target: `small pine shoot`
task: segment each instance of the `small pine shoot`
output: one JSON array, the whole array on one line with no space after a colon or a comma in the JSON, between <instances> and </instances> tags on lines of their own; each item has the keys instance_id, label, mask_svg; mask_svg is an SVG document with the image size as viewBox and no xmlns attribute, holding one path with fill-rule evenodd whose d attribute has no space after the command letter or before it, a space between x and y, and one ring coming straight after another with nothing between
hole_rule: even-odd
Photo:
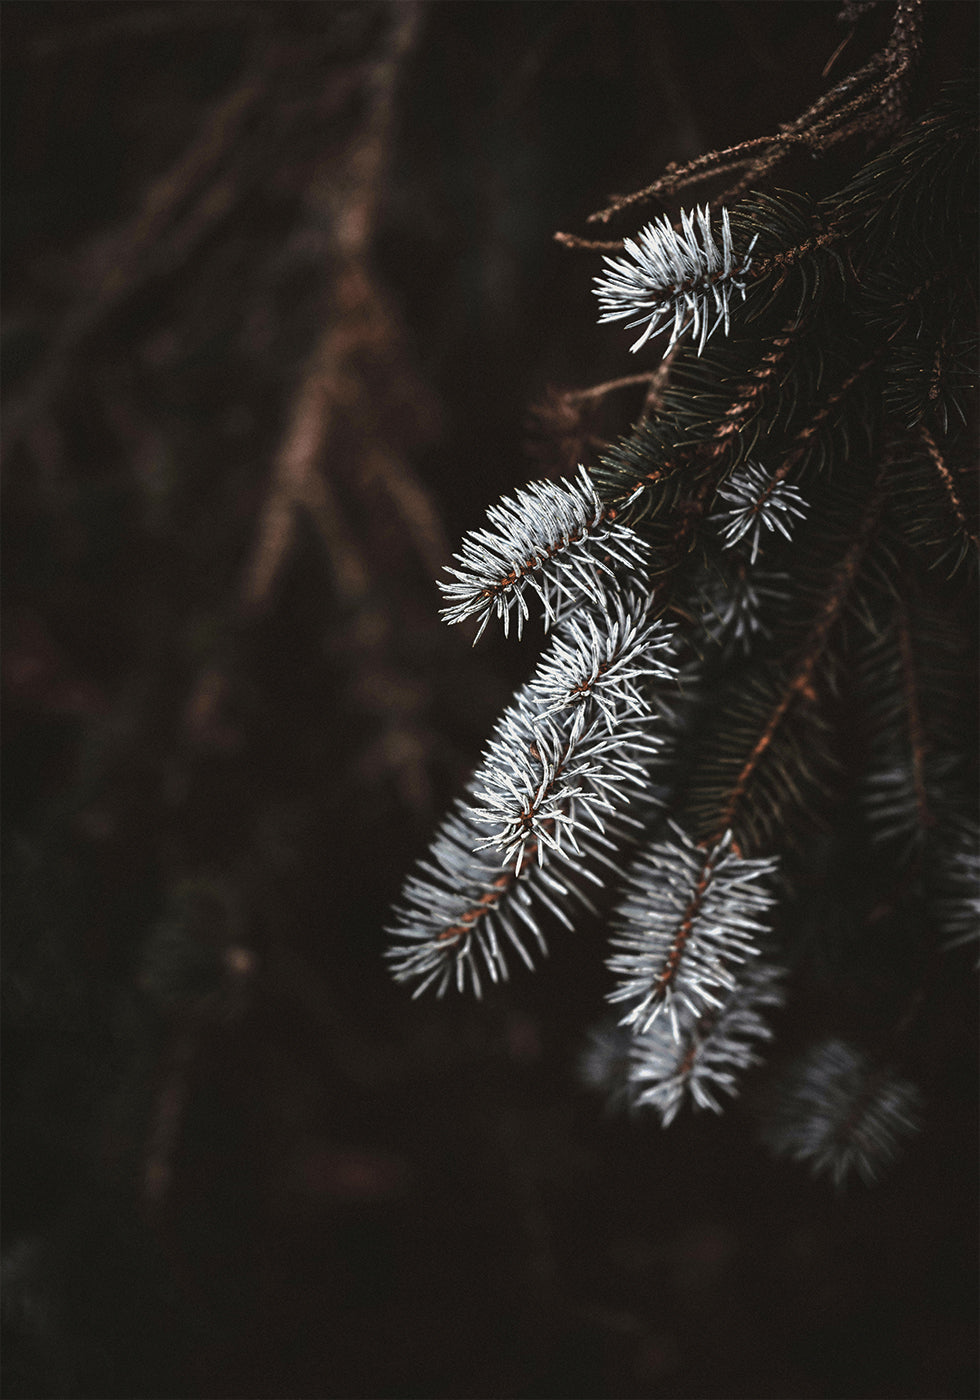
<instances>
[{"instance_id":1,"label":"small pine shoot","mask_svg":"<svg viewBox=\"0 0 980 1400\"><path fill-rule=\"evenodd\" d=\"M628 257L605 259L607 272L594 283L601 310L600 321L627 320L629 328L646 327L630 349L636 353L653 336L670 325L671 331L667 349L671 349L688 329L698 341L698 354L720 325L729 334L732 293L738 291L744 300L755 237L741 257L736 255L733 245L728 209L722 209L720 248L712 228L708 205L682 213L680 231L675 230L666 215L652 222L634 239L623 240Z\"/></svg>"},{"instance_id":2,"label":"small pine shoot","mask_svg":"<svg viewBox=\"0 0 980 1400\"><path fill-rule=\"evenodd\" d=\"M874 1184L898 1153L903 1140L915 1133L920 1126L921 1102L917 1087L889 1070L876 1067L858 1048L838 1038L817 1045L789 1068L775 1086L773 1101L761 1125L763 1142L776 1154L806 1164L815 1176L829 1176L837 1187L856 1174L867 1184Z\"/></svg>"}]
</instances>

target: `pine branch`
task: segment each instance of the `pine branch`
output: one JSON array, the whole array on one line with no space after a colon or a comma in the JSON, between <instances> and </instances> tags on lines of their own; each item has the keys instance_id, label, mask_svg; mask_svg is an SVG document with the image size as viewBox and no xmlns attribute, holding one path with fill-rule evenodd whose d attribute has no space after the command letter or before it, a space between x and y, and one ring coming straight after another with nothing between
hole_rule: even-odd
<instances>
[{"instance_id":1,"label":"pine branch","mask_svg":"<svg viewBox=\"0 0 980 1400\"><path fill-rule=\"evenodd\" d=\"M634 353L673 319L668 351L689 328L697 339L699 355L709 336L723 324L725 336L729 335L731 294L736 290L745 298L745 279L752 265L751 255L756 239L752 239L741 259L734 256L728 210L722 209L720 249L714 238L707 206L681 215L681 232L676 233L666 215L646 227L635 242L627 238L623 244L629 258L606 258L607 273L594 282L601 309L600 323L633 317L628 327L646 326L631 348Z\"/></svg>"},{"instance_id":2,"label":"pine branch","mask_svg":"<svg viewBox=\"0 0 980 1400\"><path fill-rule=\"evenodd\" d=\"M870 1186L897 1154L902 1140L916 1132L920 1125L920 1094L916 1087L887 1069L875 1066L856 1047L836 1038L815 1046L785 1072L777 1087L762 1126L763 1141L775 1153L809 1165L814 1176L827 1175L840 1187L855 1172Z\"/></svg>"},{"instance_id":3,"label":"pine branch","mask_svg":"<svg viewBox=\"0 0 980 1400\"><path fill-rule=\"evenodd\" d=\"M653 1108L659 1115L663 1126L668 1128L686 1101L694 1108L722 1112L719 1096L737 1097L739 1078L746 1070L763 1062L756 1047L773 1036L761 1012L783 1006L782 970L768 963L745 969L736 985L724 996L719 1005L694 1018L684 1014L680 1019L681 1034L679 1041L663 1018L632 1039L628 1088L633 1108Z\"/></svg>"},{"instance_id":4,"label":"pine branch","mask_svg":"<svg viewBox=\"0 0 980 1400\"><path fill-rule=\"evenodd\" d=\"M909 81L921 48L921 0L898 0L892 31L886 46L858 71L839 82L791 122L781 126L776 136L755 138L718 151L706 153L683 165L669 164L661 178L631 195L616 197L609 206L589 216L588 223L606 223L629 207L741 170L740 179L716 197L715 205L733 199L768 176L796 148L804 144L820 154L855 134L875 135L895 128L903 115Z\"/></svg>"},{"instance_id":5,"label":"pine branch","mask_svg":"<svg viewBox=\"0 0 980 1400\"><path fill-rule=\"evenodd\" d=\"M560 903L570 897L584 898L578 886L558 880L551 872L533 866L534 876L519 883L513 863L505 868L474 853L481 834L469 818L464 802L458 801L431 843L429 860L422 860L406 882L388 934L393 944L386 951L395 981L414 983L414 998L433 985L440 996L453 984L461 993L468 988L479 998L485 975L494 983L508 976L507 950L510 946L529 969L534 966L529 944L544 955L546 947L534 905L540 900L570 928L571 922Z\"/></svg>"},{"instance_id":6,"label":"pine branch","mask_svg":"<svg viewBox=\"0 0 980 1400\"><path fill-rule=\"evenodd\" d=\"M580 392L581 403L633 382L657 383L640 421L573 484L530 486L490 512L496 529L469 536L446 617L527 618L526 588L540 595L552 642L497 733L463 814L470 859L495 846L504 865L489 883L467 889L460 914L404 936L418 944L400 974L448 985L441 944L502 976L493 924L517 888L530 900L540 875L622 879L609 928L620 1031L597 1033L579 1071L588 1083L672 1122L684 1102L717 1112L770 1033L761 1012L783 1000L768 931L782 853L795 850L783 893L801 878L818 891L833 879L834 836L810 852L797 839L836 799L847 820L860 819L862 781L873 861L866 904L850 912L863 929L887 919L911 948L963 941L977 909L976 807L965 795L975 768L963 742L974 676L961 662L970 602L925 568L943 560L951 576L977 554L976 506L964 439L947 430L957 413L969 425L968 310L977 303L960 182L975 160L975 116L965 114L964 88L824 199L755 191L712 223L711 204L648 225L596 279L601 321L629 320L641 347L661 330L669 334L669 366ZM853 1171L871 1180L914 1126L918 1092L843 1041L829 1041L786 1075L766 1128L772 1148L840 1181ZM792 144L820 151L854 134L881 134L900 117L918 41L918 0L900 0L890 44L859 74L827 93L774 141L744 144L674 171L678 187L713 173L739 174L738 191L770 170ZM654 824L665 807L677 817L666 838ZM416 924L429 895L414 889ZM622 876L626 845L640 849Z\"/></svg>"},{"instance_id":7,"label":"pine branch","mask_svg":"<svg viewBox=\"0 0 980 1400\"><path fill-rule=\"evenodd\" d=\"M820 719L816 678L837 624L853 594L861 564L882 513L881 469L846 551L814 601L812 619L790 667L751 672L741 677L728 726L705 747L686 804L705 840L717 840L731 828L745 848L763 848L779 826L786 822L792 808L801 806L806 792L819 783L814 764L820 764Z\"/></svg>"},{"instance_id":8,"label":"pine branch","mask_svg":"<svg viewBox=\"0 0 980 1400\"><path fill-rule=\"evenodd\" d=\"M584 599L603 610L617 565L628 570L642 565L646 551L643 541L630 529L616 521L617 510L603 505L583 467L577 480L558 483L543 481L531 484L488 509L491 528L470 532L464 539L462 551L454 556L461 568L446 568L454 581L439 584L448 601L440 614L452 624L475 616L479 621L477 641L492 616L498 616L508 636L511 614L515 614L518 639L530 611L524 594L529 588L542 602L546 629L555 623L563 606Z\"/></svg>"},{"instance_id":9,"label":"pine branch","mask_svg":"<svg viewBox=\"0 0 980 1400\"><path fill-rule=\"evenodd\" d=\"M591 706L601 714L610 735L623 718L649 713L649 699L645 683L651 680L672 681L677 679L676 632L660 620L650 620L652 600L639 595L610 598L606 614L598 618L588 611L570 613L563 619L529 686L540 706L542 719L569 708Z\"/></svg>"},{"instance_id":10,"label":"pine branch","mask_svg":"<svg viewBox=\"0 0 980 1400\"><path fill-rule=\"evenodd\" d=\"M735 852L730 832L708 849L697 848L679 827L670 823L676 840L653 844L634 861L624 885L625 894L614 915L609 968L621 978L608 1000L629 1004L622 1022L645 1032L663 1014L676 1041L680 1041L683 1015L699 1016L706 1008L722 1006L724 993L733 989L738 981L733 970L758 954L757 938L768 931L761 918L773 905L773 897L762 882L776 871L776 860L746 860Z\"/></svg>"},{"instance_id":11,"label":"pine branch","mask_svg":"<svg viewBox=\"0 0 980 1400\"><path fill-rule=\"evenodd\" d=\"M473 786L475 803L469 811L472 821L493 829L474 849L499 851L505 864L513 859L518 876L530 851L542 865L547 853L580 854L577 837L584 827L603 833L607 816L625 805L627 791L644 787L648 764L662 749L662 740L642 725L620 723L613 734L603 719L586 722L587 708L576 708L570 727L561 726L535 708L533 692L528 687L508 711L491 742Z\"/></svg>"},{"instance_id":12,"label":"pine branch","mask_svg":"<svg viewBox=\"0 0 980 1400\"><path fill-rule=\"evenodd\" d=\"M678 665L669 657L674 639L670 629L648 619L648 605L616 599L604 615L565 618L531 680L519 692L497 726L468 790L437 833L429 856L406 882L389 952L396 980L418 982L415 996L433 984L440 995L454 982L460 992L468 983L479 996L484 972L494 981L507 977L506 944L531 968L531 939L542 954L546 947L534 908L542 904L570 928L562 902L570 897L591 908L581 881L601 885L598 866L620 873L615 857L636 823L628 809L641 795L647 808L655 801L652 770L669 749L669 736L659 717L649 681L674 682Z\"/></svg>"}]
</instances>

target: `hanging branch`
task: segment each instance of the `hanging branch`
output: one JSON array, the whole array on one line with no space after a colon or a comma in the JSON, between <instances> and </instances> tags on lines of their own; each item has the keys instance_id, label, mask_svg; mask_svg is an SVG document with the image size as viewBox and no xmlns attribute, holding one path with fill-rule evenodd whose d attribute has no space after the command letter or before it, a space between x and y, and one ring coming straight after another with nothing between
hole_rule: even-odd
<instances>
[{"instance_id":1,"label":"hanging branch","mask_svg":"<svg viewBox=\"0 0 980 1400\"><path fill-rule=\"evenodd\" d=\"M475 616L479 621L477 641L493 614L501 619L506 637L512 613L516 615L516 632L519 639L530 611L524 594L529 587L541 599L546 629L555 623L563 606L583 598L602 610L608 593L608 582L614 578L613 562L628 569L640 566L647 552L644 543L631 529L616 522L617 510L603 506L583 466L578 479L559 483L547 481L533 483L488 509L491 528L472 531L465 537L462 550L454 556L461 568L446 568L454 581L439 583L448 602L441 615L452 624Z\"/></svg>"},{"instance_id":2,"label":"hanging branch","mask_svg":"<svg viewBox=\"0 0 980 1400\"><path fill-rule=\"evenodd\" d=\"M885 47L857 72L842 80L791 122L780 127L776 136L751 139L723 150L707 153L684 165L669 164L664 174L650 185L630 195L616 197L609 206L589 216L588 223L606 223L629 207L741 170L740 178L712 201L713 207L738 197L748 188L759 185L796 147L805 146L820 154L855 134L871 136L893 129L903 115L909 81L921 48L922 0L898 0L891 34Z\"/></svg>"},{"instance_id":3,"label":"hanging branch","mask_svg":"<svg viewBox=\"0 0 980 1400\"><path fill-rule=\"evenodd\" d=\"M760 1129L763 1141L773 1153L808 1165L815 1176L828 1175L839 1188L854 1172L871 1185L896 1155L903 1139L915 1133L920 1126L921 1096L914 1085L885 1068L873 1064L859 1049L838 1038L814 1046L786 1071L777 1086Z\"/></svg>"},{"instance_id":4,"label":"hanging branch","mask_svg":"<svg viewBox=\"0 0 980 1400\"><path fill-rule=\"evenodd\" d=\"M398 975L449 984L439 945L500 971L493 920L514 887L529 891L541 871L598 878L593 860L621 882L610 923L611 1002L622 1010L620 1031L595 1038L582 1075L633 1108L648 1107L670 1124L684 1103L717 1111L771 1034L761 1011L782 1003L780 963L769 927L780 895L780 934L793 939L794 881L828 882L835 833L811 853L796 840L800 827L856 796L848 817L859 822L863 759L870 760L873 911L860 918L893 920L909 901L946 938L964 936L979 860L963 834L973 830L961 790L972 770L959 745L966 690L960 629L971 605L934 577L927 591L947 600L950 627L931 627L952 663L937 663L912 606L926 568L941 558L955 571L976 553L977 531L961 442L933 432L965 403L966 381L933 369L936 354L962 355L969 338L955 319L977 296L968 274L960 297L951 294L950 271L963 272L971 202L960 199L976 142L964 85L827 198L755 192L713 224L710 203L648 225L595 279L602 323L623 320L641 332L633 350L666 331L671 372L658 368L656 402L599 463L572 483L536 483L490 509L492 529L469 535L447 592L447 620L527 618L526 589L539 594L553 640L537 672L496 734L466 814L469 851L497 849L505 864L490 883L466 885L451 920L410 935L415 951L396 953ZM842 1040L815 1045L775 1092L769 1144L835 1178L876 1175L915 1125L917 1090ZM901 0L889 47L772 140L737 147L670 173L677 183L740 168L739 193L798 143L819 151L856 132L881 133L900 111L918 39L919 0ZM880 639L867 695L847 672L853 630ZM441 897L412 886L419 928ZM856 734L840 734L843 705L857 706ZM623 873L625 826L637 853ZM598 385L595 398L643 376ZM917 831L915 851L891 841ZM656 824L664 807L671 814L667 838Z\"/></svg>"},{"instance_id":5,"label":"hanging branch","mask_svg":"<svg viewBox=\"0 0 980 1400\"><path fill-rule=\"evenodd\" d=\"M646 1032L661 1014L666 1017L675 1040L680 1041L682 1015L699 1016L706 1008L722 1006L721 993L734 989L737 980L733 969L759 953L757 938L768 931L760 917L771 908L775 898L761 883L776 871L775 859L747 860L735 852L730 831L707 850L696 848L679 827L671 823L676 840L655 844L642 853L631 868L625 883L626 892L614 916L611 945L615 951L607 966L621 978L608 1000L629 1004L622 1023Z\"/></svg>"}]
</instances>

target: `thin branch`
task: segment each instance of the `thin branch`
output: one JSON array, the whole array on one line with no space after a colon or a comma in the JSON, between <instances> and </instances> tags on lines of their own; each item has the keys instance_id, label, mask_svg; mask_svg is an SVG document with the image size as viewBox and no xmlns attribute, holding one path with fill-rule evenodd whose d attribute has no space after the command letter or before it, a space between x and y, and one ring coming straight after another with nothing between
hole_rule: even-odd
<instances>
[{"instance_id":1,"label":"thin branch","mask_svg":"<svg viewBox=\"0 0 980 1400\"><path fill-rule=\"evenodd\" d=\"M940 479L949 504L962 531L975 547L980 547L980 540L975 532L970 529L964 505L957 490L955 482L949 468L946 464L935 440L924 424L920 423L918 429L928 455Z\"/></svg>"},{"instance_id":2,"label":"thin branch","mask_svg":"<svg viewBox=\"0 0 980 1400\"><path fill-rule=\"evenodd\" d=\"M884 464L879 470L874 487L859 524L856 536L837 568L825 593L816 620L804 645L801 658L731 789L717 823L715 839L733 826L735 815L757 768L790 710L799 699L811 700L815 697L813 684L817 666L825 650L832 630L839 618L850 592L860 564L880 516L883 503L882 485L885 474Z\"/></svg>"},{"instance_id":3,"label":"thin branch","mask_svg":"<svg viewBox=\"0 0 980 1400\"><path fill-rule=\"evenodd\" d=\"M683 165L671 163L657 180L635 193L614 197L609 205L587 217L589 223L605 223L632 206L740 170L741 178L709 202L714 207L736 198L765 177L797 147L806 146L820 153L853 135L891 127L902 112L908 81L921 45L921 0L897 0L895 18L888 44L855 73L851 74L817 99L793 121L780 127L776 135L754 138L721 150L706 153ZM561 234L555 237L566 246L608 251L608 245Z\"/></svg>"}]
</instances>

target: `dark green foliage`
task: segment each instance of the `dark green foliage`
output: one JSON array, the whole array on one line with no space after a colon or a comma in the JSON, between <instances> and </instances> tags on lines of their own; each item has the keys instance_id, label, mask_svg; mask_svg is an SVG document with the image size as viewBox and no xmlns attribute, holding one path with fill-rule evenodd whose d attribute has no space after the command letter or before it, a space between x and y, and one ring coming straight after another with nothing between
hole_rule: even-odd
<instances>
[{"instance_id":1,"label":"dark green foliage","mask_svg":"<svg viewBox=\"0 0 980 1400\"><path fill-rule=\"evenodd\" d=\"M853 633L872 637L878 664L873 687L879 707L902 710L903 668L883 639L918 567L939 567L948 575L976 563L976 482L970 419L976 298L974 258L977 131L970 83L953 87L934 112L867 164L838 194L814 203L803 196L754 194L738 203L731 218L737 248L757 235L747 304L734 317L730 339L715 338L700 357L688 344L677 349L658 409L603 455L594 477L607 500L617 504L641 488L627 515L656 546L652 579L663 608L698 618L711 557L728 568L707 523L720 485L750 457L802 490L808 514L790 544L776 538L765 559L788 577L788 585L744 667L719 675L721 698L701 715L689 783L680 803L707 841L731 825L749 853L767 852L825 807L849 780L838 763L836 678L852 661ZM964 697L963 636L943 668L922 663L932 685L946 672L952 690ZM931 750L931 763L963 771L948 729ZM882 531L897 528L915 553L889 550ZM968 705L960 705L961 740L969 743Z\"/></svg>"},{"instance_id":2,"label":"dark green foliage","mask_svg":"<svg viewBox=\"0 0 980 1400\"><path fill-rule=\"evenodd\" d=\"M671 749L646 782L664 797L666 819L633 811L640 853L629 857L610 818L602 878L619 884L609 967L620 979L608 999L628 1003L624 1024L643 1023L630 1053L636 1105L656 1104L666 1126L684 1101L719 1110L713 1091L735 1092L734 1067L752 1064L740 1032L760 1026L748 961L775 987L808 940L801 891L852 884L835 920L851 947L854 987L874 978L873 950L889 940L894 1022L876 1053L855 1047L829 1013L825 1037L787 1075L764 1111L767 1144L842 1182L854 1170L870 1182L919 1123L919 1090L890 1064L895 1052L915 1061L914 1027L948 950L978 911L975 712L976 598L962 587L976 573L976 489L968 457L977 420L969 362L977 300L975 259L977 122L967 103L975 85L958 85L828 196L753 191L713 225L707 204L649 224L596 282L601 319L645 327L633 350L669 332L669 349L650 384L642 418L593 467L606 559L566 595L569 609L591 608L601 630L623 615L615 572L618 557L632 606L677 623L674 699L638 689L630 698L653 723L675 706ZM535 568L543 591L570 576L585 523L570 534L539 502L544 486L490 512L486 559L475 536L462 618ZM445 891L425 885L425 865L410 887L419 912L392 929L398 981L415 975L401 944L418 947L448 985L455 941L502 898L506 871L462 917L442 913ZM526 729L492 752L521 823L537 810L542 717L529 712ZM756 916L776 901L764 884L782 868L781 941ZM576 675L602 675L601 644L581 633ZM574 844L577 793L569 790L558 815ZM918 10L898 4L896 36ZM483 955L500 957L489 933ZM856 879L855 851L868 869ZM456 861L463 886L468 855Z\"/></svg>"}]
</instances>

